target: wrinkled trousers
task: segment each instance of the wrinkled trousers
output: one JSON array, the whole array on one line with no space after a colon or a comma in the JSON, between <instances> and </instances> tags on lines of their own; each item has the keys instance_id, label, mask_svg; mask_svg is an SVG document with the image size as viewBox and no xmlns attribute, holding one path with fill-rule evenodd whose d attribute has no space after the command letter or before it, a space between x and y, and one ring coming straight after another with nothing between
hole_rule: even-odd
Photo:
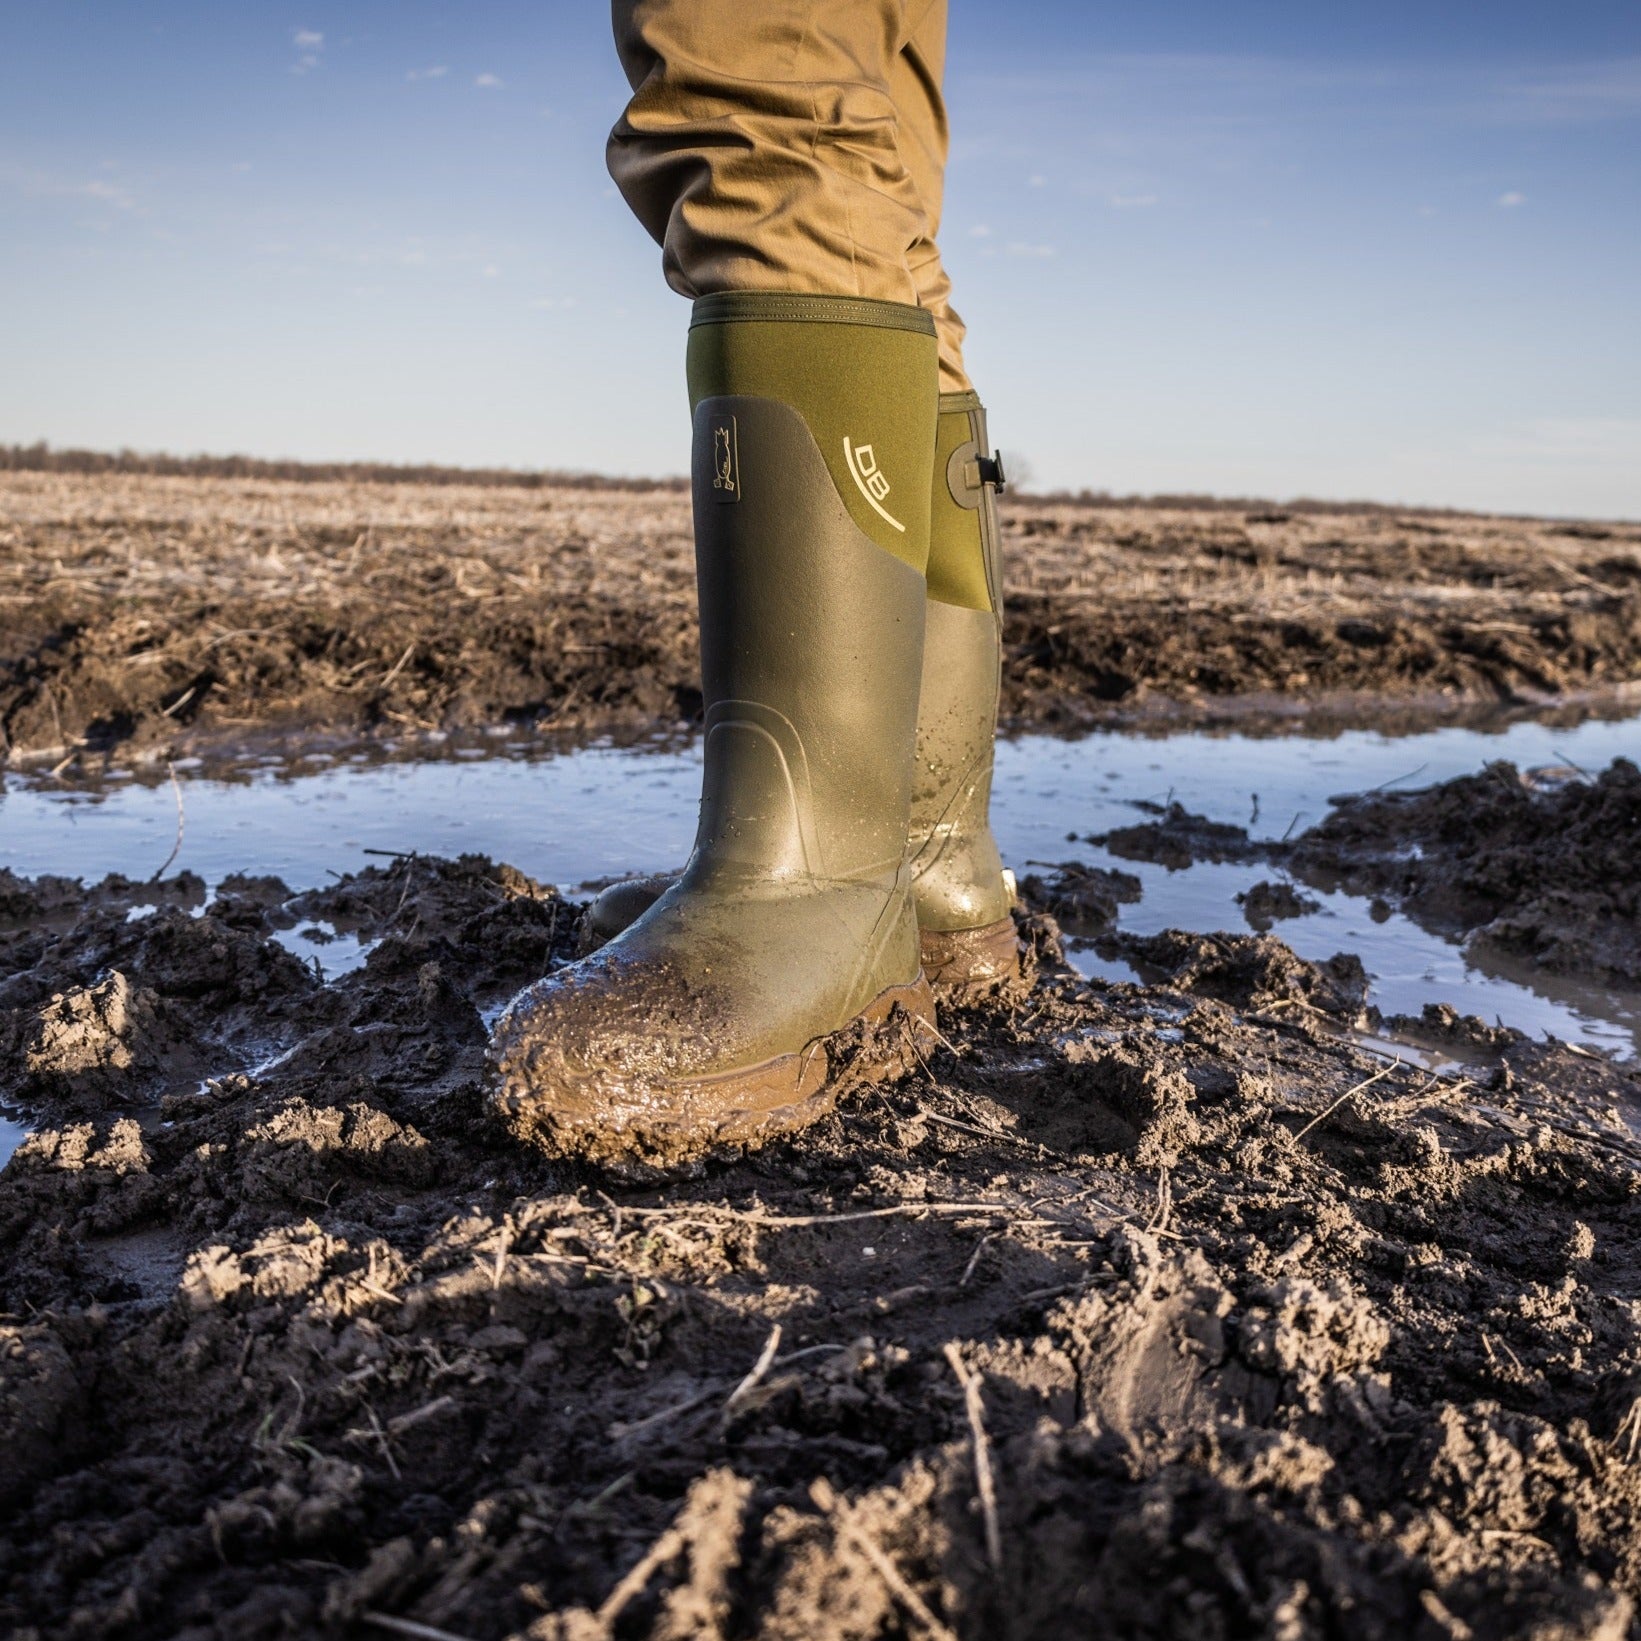
<instances>
[{"instance_id":1,"label":"wrinkled trousers","mask_svg":"<svg viewBox=\"0 0 1641 1641\"><path fill-rule=\"evenodd\" d=\"M732 291L775 291L888 299L928 309L937 325L942 392L968 390L961 352L965 326L950 305L950 284L936 245L949 134L942 89L947 0L612 0L615 43L634 95L607 143L609 173L642 224L662 247L664 275L672 288L689 297Z\"/></svg>"}]
</instances>

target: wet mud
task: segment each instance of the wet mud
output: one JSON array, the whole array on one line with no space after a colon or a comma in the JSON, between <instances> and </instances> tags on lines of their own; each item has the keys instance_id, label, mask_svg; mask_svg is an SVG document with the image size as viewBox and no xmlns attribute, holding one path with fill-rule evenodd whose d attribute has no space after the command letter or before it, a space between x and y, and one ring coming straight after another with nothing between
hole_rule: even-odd
<instances>
[{"instance_id":1,"label":"wet mud","mask_svg":"<svg viewBox=\"0 0 1641 1641\"><path fill-rule=\"evenodd\" d=\"M0 1082L39 1123L0 1176L0 1630L22 1637L600 1637L1279 1636L1611 1638L1636 1636L1641 1562L1641 1236L1636 1069L1435 1010L1396 1027L1432 1047L1431 1068L1359 1048L1346 1030L1365 1003L1359 967L1304 964L1270 935L1152 937L1145 986L1085 981L1064 967L1052 915L1022 912L1031 983L949 1008L907 1075L876 1086L848 1073L838 1107L807 1134L657 1181L532 1157L486 1115L484 1023L510 991L575 949L578 906L489 860L404 857L297 896L270 878L154 884L0 880ZM279 938L311 925L368 942L364 963L331 982ZM1090 917L1131 891L1114 873L1064 888Z\"/></svg>"},{"instance_id":2,"label":"wet mud","mask_svg":"<svg viewBox=\"0 0 1641 1641\"><path fill-rule=\"evenodd\" d=\"M1516 956L1554 973L1584 974L1641 987L1641 768L1620 758L1599 774L1570 768L1523 773L1508 761L1422 791L1369 794L1339 802L1326 820L1297 841L1287 859L1308 880L1390 899L1426 926L1464 936L1471 950Z\"/></svg>"},{"instance_id":3,"label":"wet mud","mask_svg":"<svg viewBox=\"0 0 1641 1641\"><path fill-rule=\"evenodd\" d=\"M695 722L700 712L688 498L674 491L11 471L0 476L0 751L15 760L91 765L101 758L152 756L262 732L409 735L508 724L575 742L599 734L640 736ZM1080 504L1009 497L1003 508L1008 599L1003 714L1010 729L1246 718L1253 711L1353 718L1624 691L1641 682L1641 527L1439 514Z\"/></svg>"},{"instance_id":4,"label":"wet mud","mask_svg":"<svg viewBox=\"0 0 1641 1641\"><path fill-rule=\"evenodd\" d=\"M1289 875L1260 883L1239 897L1249 924L1265 933L1281 918L1301 915L1318 904L1303 888L1347 891L1403 912L1428 930L1462 941L1471 957L1501 956L1553 974L1581 976L1632 990L1641 986L1641 768L1621 757L1601 772L1565 767L1522 771L1508 761L1423 789L1335 797L1328 818L1292 839L1256 841L1242 828L1191 813L1178 803L1135 805L1158 817L1091 837L1119 857L1177 869L1201 862L1268 862ZM1031 885L1040 902L1058 915L1079 915L1083 902L1100 898L1088 886L1126 875L1072 864ZM1117 906L1108 889L1098 915L1078 932L1100 935L1112 952L1143 955L1142 945L1112 931Z\"/></svg>"}]
</instances>

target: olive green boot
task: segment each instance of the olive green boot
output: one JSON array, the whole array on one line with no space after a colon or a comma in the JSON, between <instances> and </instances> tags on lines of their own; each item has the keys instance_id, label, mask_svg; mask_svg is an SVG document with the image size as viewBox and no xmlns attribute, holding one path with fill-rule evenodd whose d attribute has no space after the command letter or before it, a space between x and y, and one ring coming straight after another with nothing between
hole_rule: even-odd
<instances>
[{"instance_id":1,"label":"olive green boot","mask_svg":"<svg viewBox=\"0 0 1641 1641\"><path fill-rule=\"evenodd\" d=\"M911 859L924 965L932 982L950 989L989 984L1019 974L1019 948L1011 914L1014 886L1002 863L989 821L1001 663L1001 593L995 496L1004 485L1001 464L989 449L985 412L976 393L940 395L927 576L927 613L910 836Z\"/></svg>"},{"instance_id":2,"label":"olive green boot","mask_svg":"<svg viewBox=\"0 0 1641 1641\"><path fill-rule=\"evenodd\" d=\"M525 989L507 1008L491 1039L498 1110L518 1134L555 1151L667 1161L720 1145L754 1142L819 1116L830 1101L828 1036L859 1022L932 1017L906 857L923 640L936 377L934 326L923 309L863 300L740 293L696 301L687 362L694 415L693 484L705 720L703 788L696 846L681 878L607 946ZM906 1032L872 1033L881 1054Z\"/></svg>"},{"instance_id":3,"label":"olive green boot","mask_svg":"<svg viewBox=\"0 0 1641 1641\"><path fill-rule=\"evenodd\" d=\"M924 967L934 985L962 990L1019 974L1019 951L1010 911L1015 886L1003 867L988 820L1001 659L1001 595L995 495L1004 487L1001 463L989 450L985 413L976 393L940 394L932 488L926 624L909 845ZM581 939L590 950L615 936L664 893L673 878L663 875L623 881L604 889L588 908Z\"/></svg>"}]
</instances>

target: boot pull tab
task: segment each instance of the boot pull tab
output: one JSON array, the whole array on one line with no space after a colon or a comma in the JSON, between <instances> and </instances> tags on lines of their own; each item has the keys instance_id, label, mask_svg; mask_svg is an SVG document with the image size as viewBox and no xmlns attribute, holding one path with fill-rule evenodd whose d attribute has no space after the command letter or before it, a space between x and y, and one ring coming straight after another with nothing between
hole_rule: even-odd
<instances>
[{"instance_id":1,"label":"boot pull tab","mask_svg":"<svg viewBox=\"0 0 1641 1641\"><path fill-rule=\"evenodd\" d=\"M990 485L997 494L1002 494L1007 483L1000 451L988 456L980 454L978 445L971 440L953 451L947 467L947 484L953 500L961 507L972 511L980 506L983 488Z\"/></svg>"}]
</instances>

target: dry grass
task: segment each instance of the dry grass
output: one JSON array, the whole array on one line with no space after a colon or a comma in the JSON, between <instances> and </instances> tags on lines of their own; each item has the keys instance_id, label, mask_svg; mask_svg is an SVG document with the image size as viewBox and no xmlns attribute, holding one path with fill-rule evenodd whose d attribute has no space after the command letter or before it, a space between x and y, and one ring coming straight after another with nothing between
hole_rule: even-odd
<instances>
[{"instance_id":1,"label":"dry grass","mask_svg":"<svg viewBox=\"0 0 1641 1641\"><path fill-rule=\"evenodd\" d=\"M682 492L591 489L574 483L382 482L0 470L0 731L12 752L173 740L186 731L268 723L365 731L378 724L430 728L522 720L580 734L690 717L697 676L689 499ZM1010 623L1004 710L1016 726L1073 726L1149 706L1268 694L1303 700L1370 693L1405 699L1493 699L1615 687L1641 677L1641 528L1456 515L1111 505L1009 499L1003 512Z\"/></svg>"}]
</instances>

